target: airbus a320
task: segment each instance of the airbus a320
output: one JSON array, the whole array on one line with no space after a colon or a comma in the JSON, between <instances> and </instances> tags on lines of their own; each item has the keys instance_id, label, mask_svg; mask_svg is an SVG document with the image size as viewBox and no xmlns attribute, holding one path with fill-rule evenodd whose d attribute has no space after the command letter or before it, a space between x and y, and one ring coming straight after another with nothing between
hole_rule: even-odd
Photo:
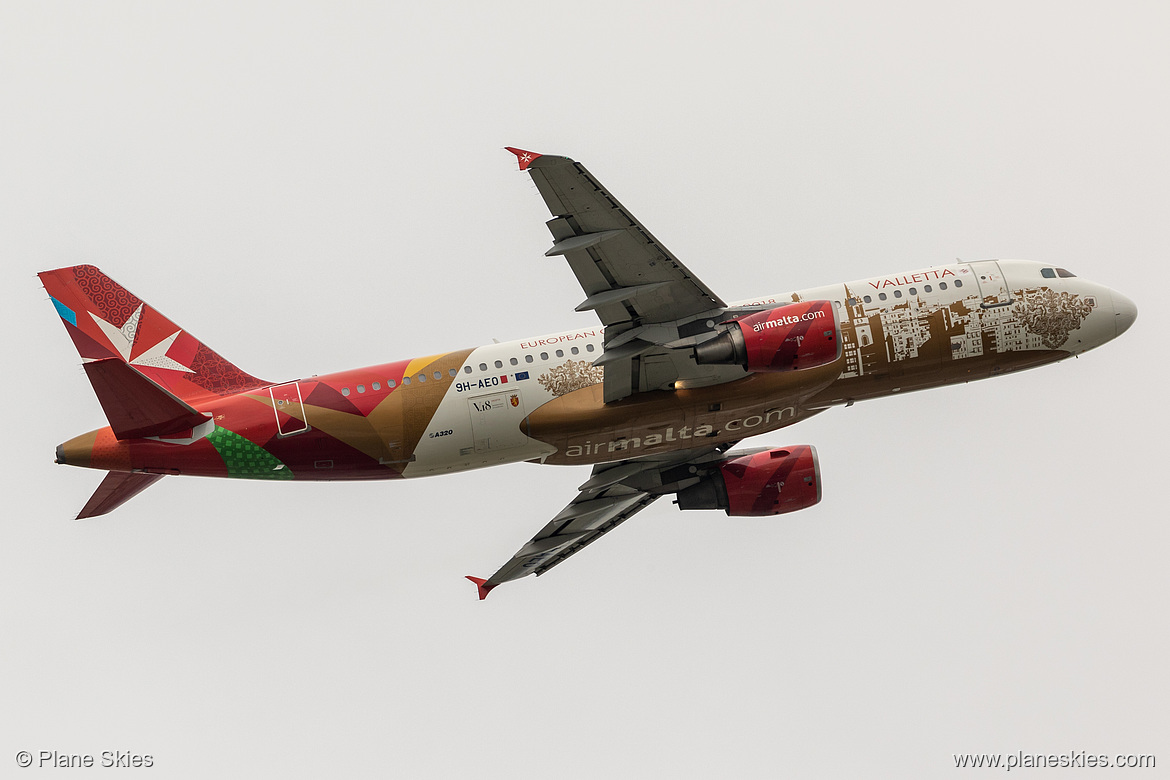
<instances>
[{"instance_id":1,"label":"airbus a320","mask_svg":"<svg viewBox=\"0 0 1170 780\"><path fill-rule=\"evenodd\" d=\"M545 200L553 243L545 255L562 257L584 290L576 310L596 313L597 326L278 382L262 380L237 367L94 267L84 264L38 274L77 350L109 424L57 446L56 462L109 472L77 517L94 517L111 511L168 474L275 480L358 480L415 478L520 461L593 467L576 496L489 578L470 577L483 599L498 584L551 570L661 497L673 494L680 510L720 509L732 516L772 516L808 508L821 500L821 475L816 450L810 445L733 449L743 439L787 427L830 408L886 395L967 382L1052 363L1102 345L1133 325L1137 307L1125 296L1054 265L1020 260L961 262L726 303L666 248L577 161L510 148Z\"/></svg>"}]
</instances>

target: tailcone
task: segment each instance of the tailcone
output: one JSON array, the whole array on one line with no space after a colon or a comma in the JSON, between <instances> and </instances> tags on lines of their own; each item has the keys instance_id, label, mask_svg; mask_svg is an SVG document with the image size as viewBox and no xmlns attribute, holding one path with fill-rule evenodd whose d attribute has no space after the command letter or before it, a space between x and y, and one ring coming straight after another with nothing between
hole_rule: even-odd
<instances>
[{"instance_id":1,"label":"tailcone","mask_svg":"<svg viewBox=\"0 0 1170 780\"><path fill-rule=\"evenodd\" d=\"M114 471L131 471L131 466L128 442L118 440L109 428L89 432L73 438L57 446L54 459L57 464Z\"/></svg>"}]
</instances>

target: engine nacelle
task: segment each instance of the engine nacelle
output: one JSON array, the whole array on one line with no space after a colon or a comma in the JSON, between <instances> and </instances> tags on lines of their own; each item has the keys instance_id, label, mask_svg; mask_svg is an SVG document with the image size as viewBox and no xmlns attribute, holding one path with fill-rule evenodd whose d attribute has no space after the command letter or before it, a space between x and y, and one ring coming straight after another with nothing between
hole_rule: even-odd
<instances>
[{"instance_id":1,"label":"engine nacelle","mask_svg":"<svg viewBox=\"0 0 1170 780\"><path fill-rule=\"evenodd\" d=\"M838 320L832 302L826 300L795 303L760 312L732 321L729 328L716 337L694 347L696 363L703 364L740 365L751 372L778 372L816 367L834 362L841 355L842 343Z\"/></svg>"},{"instance_id":2,"label":"engine nacelle","mask_svg":"<svg viewBox=\"0 0 1170 780\"><path fill-rule=\"evenodd\" d=\"M815 505L821 498L819 463L815 449L807 444L793 447L779 448L729 458L719 463L716 472L703 478L700 482L677 493L677 503L680 509L722 509L730 516L768 516L792 512Z\"/></svg>"}]
</instances>

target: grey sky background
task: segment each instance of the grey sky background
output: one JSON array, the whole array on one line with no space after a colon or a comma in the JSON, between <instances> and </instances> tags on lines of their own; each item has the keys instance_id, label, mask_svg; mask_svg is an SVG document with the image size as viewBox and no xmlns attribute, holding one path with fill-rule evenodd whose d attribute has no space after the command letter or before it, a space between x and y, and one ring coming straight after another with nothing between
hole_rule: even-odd
<instances>
[{"instance_id":1,"label":"grey sky background","mask_svg":"<svg viewBox=\"0 0 1170 780\"><path fill-rule=\"evenodd\" d=\"M953 771L954 752L1155 753L1162 777L1170 766L1166 382L1170 380L1159 323L1166 276L1170 158L1165 5L1160 3L538 3L7 3L0 5L0 266L4 329L4 513L0 565L0 776L35 776L14 766L17 750L151 753L154 777L855 777L937 778ZM838 409L751 443L816 445L824 474L824 501L802 513L763 521L678 511L664 500L549 575L504 586L481 604L463 574L489 575L570 499L588 470L523 464L447 477L379 484L280 484L167 478L105 519L71 521L102 475L53 465L54 445L105 420L35 272L92 262L246 370L279 380L593 324L571 272L546 250L545 206L504 145L578 158L707 284L729 300L985 257L1047 260L1125 293L1140 309L1132 331L1083 358L1004 378Z\"/></svg>"}]
</instances>

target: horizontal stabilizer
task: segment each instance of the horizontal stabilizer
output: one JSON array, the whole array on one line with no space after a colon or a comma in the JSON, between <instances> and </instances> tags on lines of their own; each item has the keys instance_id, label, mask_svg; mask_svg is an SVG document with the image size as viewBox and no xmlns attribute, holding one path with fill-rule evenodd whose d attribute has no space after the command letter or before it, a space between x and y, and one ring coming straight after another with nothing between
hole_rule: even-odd
<instances>
[{"instance_id":1,"label":"horizontal stabilizer","mask_svg":"<svg viewBox=\"0 0 1170 780\"><path fill-rule=\"evenodd\" d=\"M84 368L115 435L119 439L166 435L193 428L206 422L207 417L118 358L108 358L83 364Z\"/></svg>"},{"instance_id":2,"label":"horizontal stabilizer","mask_svg":"<svg viewBox=\"0 0 1170 780\"><path fill-rule=\"evenodd\" d=\"M134 497L163 476L159 474L148 474L124 472L109 472L78 515L76 519L82 519L104 515Z\"/></svg>"}]
</instances>

